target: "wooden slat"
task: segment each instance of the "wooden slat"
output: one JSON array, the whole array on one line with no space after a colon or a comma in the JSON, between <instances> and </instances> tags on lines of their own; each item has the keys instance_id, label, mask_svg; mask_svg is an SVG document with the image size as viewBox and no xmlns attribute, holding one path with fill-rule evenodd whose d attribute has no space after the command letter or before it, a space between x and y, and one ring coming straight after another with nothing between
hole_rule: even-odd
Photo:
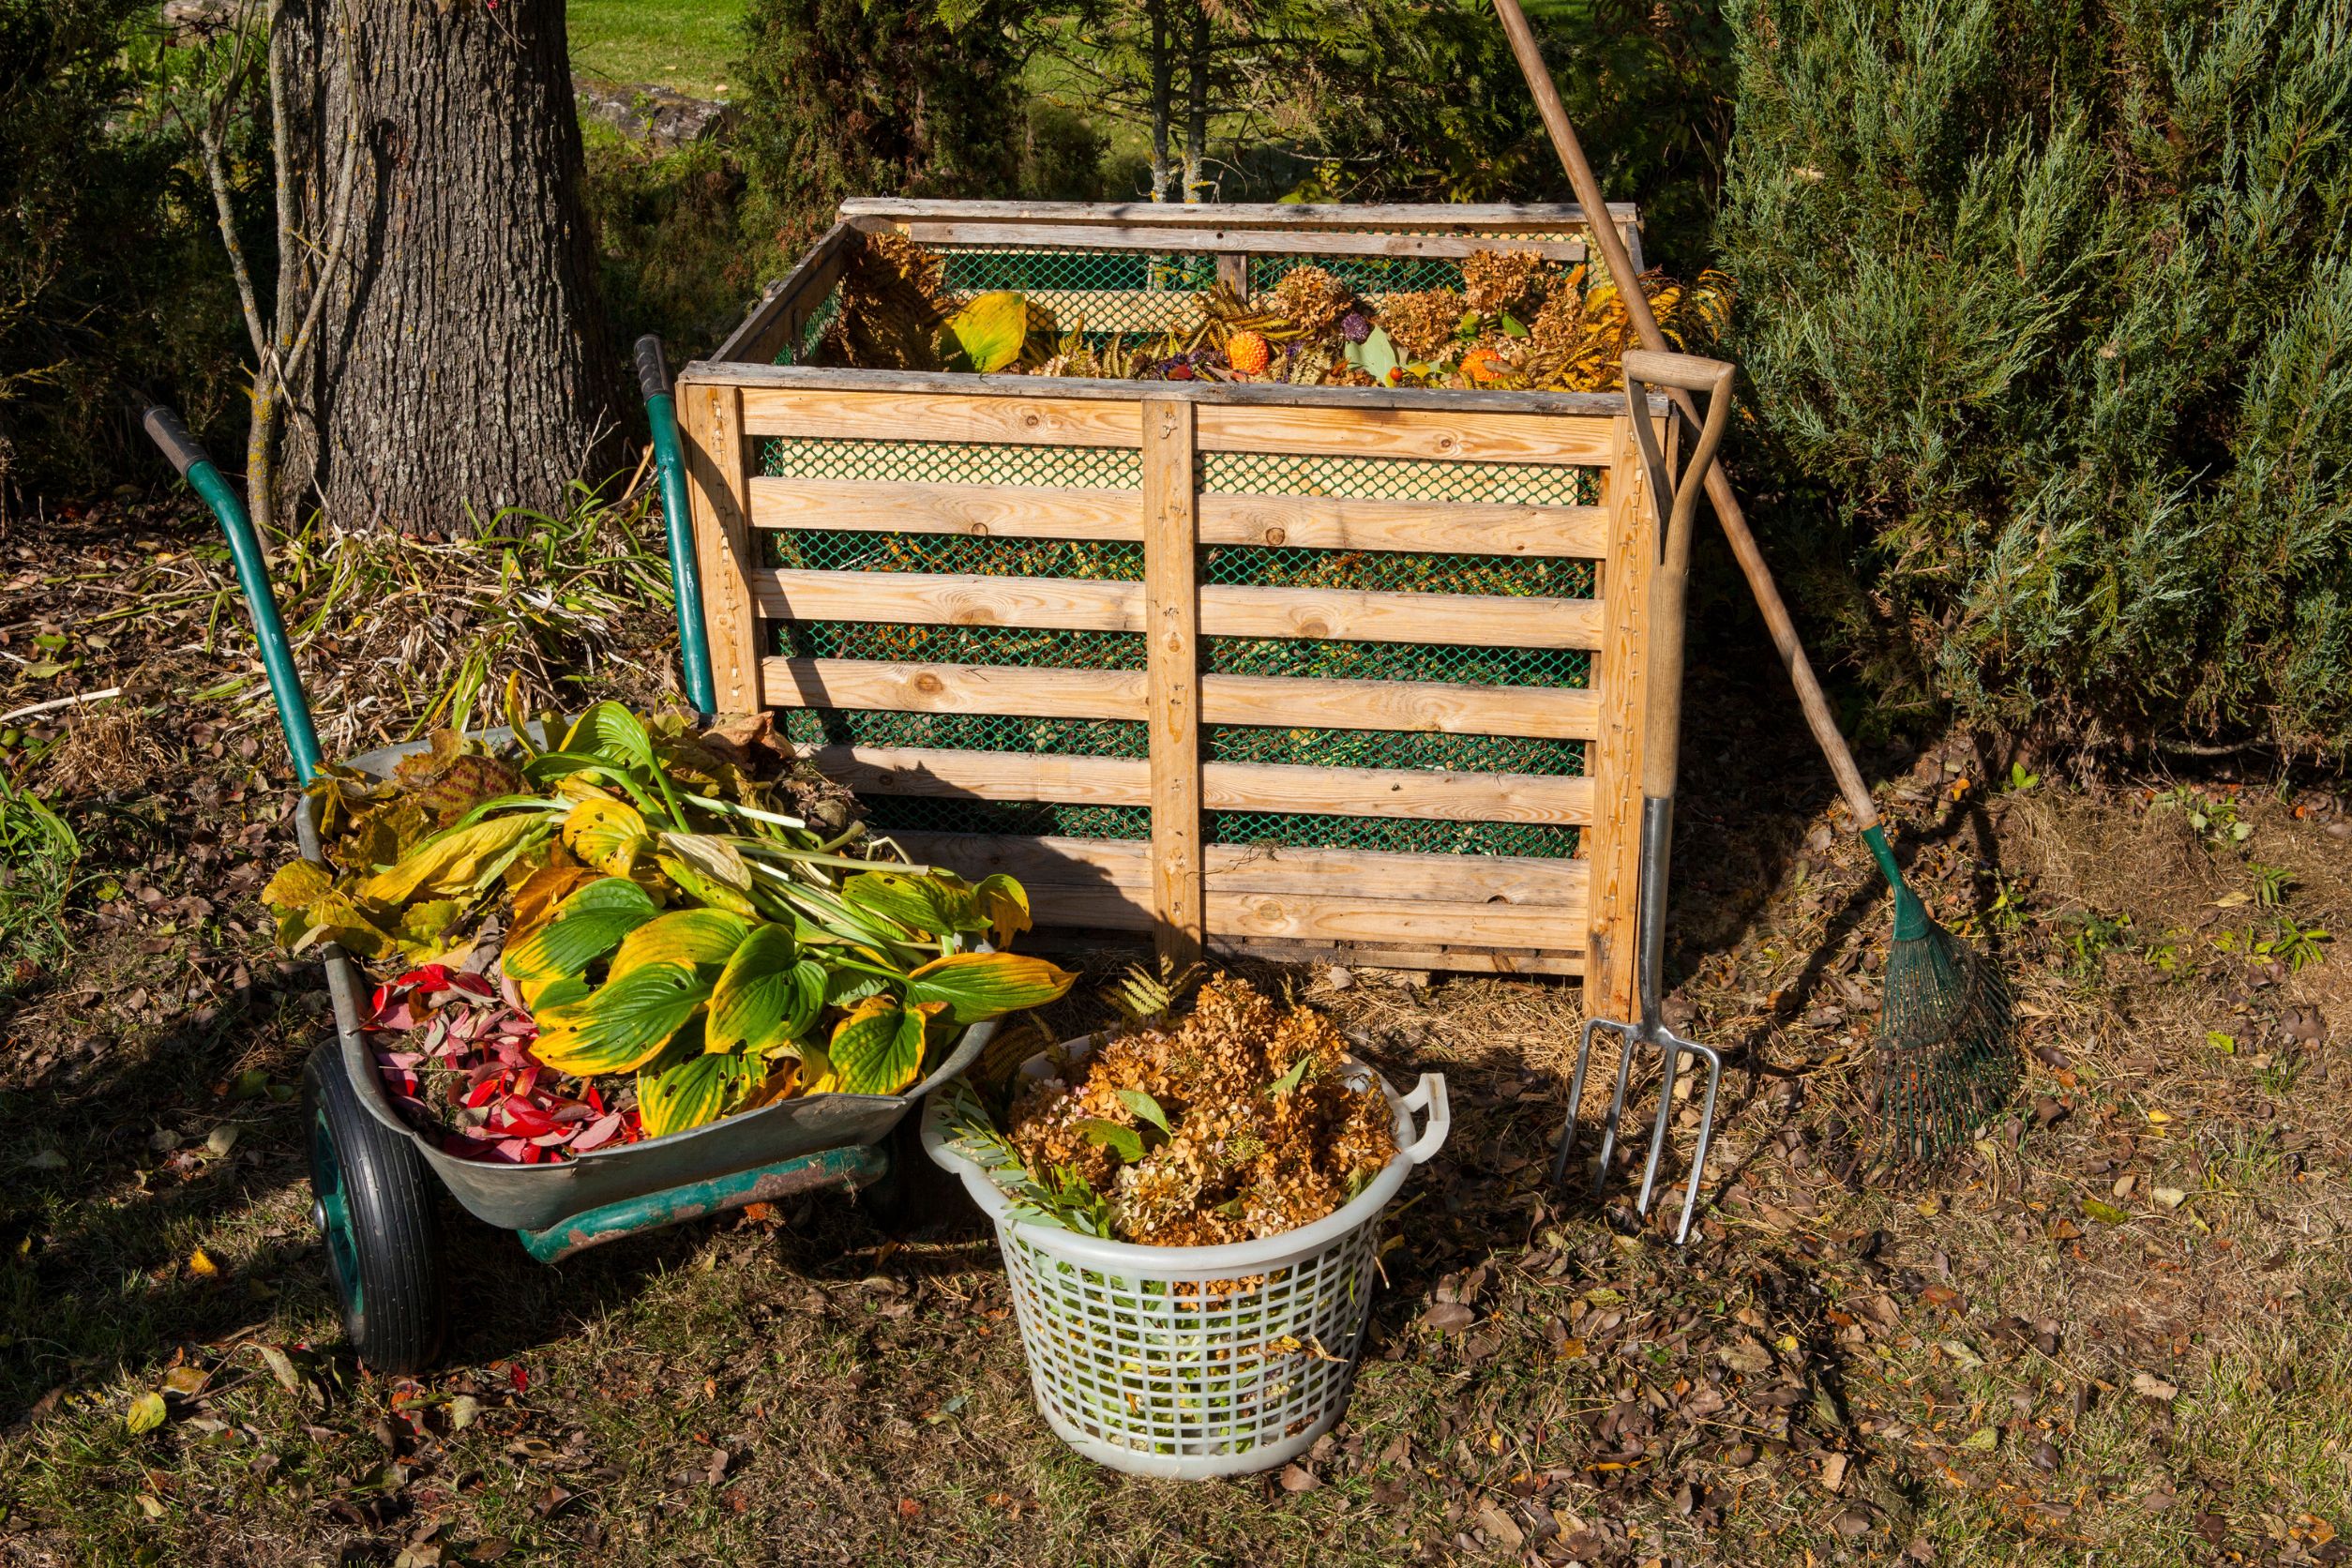
<instances>
[{"instance_id":1,"label":"wooden slat","mask_svg":"<svg viewBox=\"0 0 2352 1568\"><path fill-rule=\"evenodd\" d=\"M1202 678L1202 718L1205 723L1486 734L1531 738L1591 739L1597 733L1599 704L1594 692L1585 688L1499 687L1452 684L1213 675ZM853 708L925 712L970 712L1050 717L1144 718L1144 671L1102 671L837 659L769 657L762 662L764 700L770 706Z\"/></svg>"},{"instance_id":2,"label":"wooden slat","mask_svg":"<svg viewBox=\"0 0 2352 1568\"><path fill-rule=\"evenodd\" d=\"M1212 584L1199 590L1200 634L1220 637L1313 639L1559 649L1598 648L1603 611L1596 600ZM831 571L761 567L752 582L761 614L779 619L944 626L988 626L1133 633L1144 629L1145 586L1130 582L921 573Z\"/></svg>"},{"instance_id":3,"label":"wooden slat","mask_svg":"<svg viewBox=\"0 0 2352 1568\"><path fill-rule=\"evenodd\" d=\"M786 344L795 342L820 300L839 279L853 247L864 243L848 222L838 222L828 231L785 278L769 290L712 357L721 361L772 362Z\"/></svg>"},{"instance_id":4,"label":"wooden slat","mask_svg":"<svg viewBox=\"0 0 2352 1568\"><path fill-rule=\"evenodd\" d=\"M1577 204L1206 204L1191 205L1144 202L1103 204L1068 202L988 201L943 198L865 197L843 201L838 213L843 220L976 221L1052 226L1120 227L1140 223L1194 230L1242 227L1292 231L1422 226L1449 232L1538 233L1574 230L1587 226L1586 211ZM1608 203L1609 219L1621 223L1638 221L1637 204Z\"/></svg>"},{"instance_id":5,"label":"wooden slat","mask_svg":"<svg viewBox=\"0 0 2352 1568\"><path fill-rule=\"evenodd\" d=\"M1205 544L1597 558L1605 552L1607 512L1600 506L1364 500L1308 495L1249 495L1204 491L1197 504L1201 540ZM761 527L1133 541L1142 537L1139 492L1130 490L786 479L754 476L749 483L752 525Z\"/></svg>"},{"instance_id":6,"label":"wooden slat","mask_svg":"<svg viewBox=\"0 0 2352 1568\"><path fill-rule=\"evenodd\" d=\"M1249 229L1191 230L1178 227L1135 225L1058 233L1022 224L909 220L889 223L886 227L908 239L923 245L1007 249L1057 248L1076 245L1135 250L1229 250L1234 246L1256 243L1261 250L1291 254L1395 257L1463 258L1483 250L1530 251L1553 261L1575 262L1587 258L1588 240L1531 234L1497 239L1455 234L1364 233L1300 231L1282 234Z\"/></svg>"},{"instance_id":7,"label":"wooden slat","mask_svg":"<svg viewBox=\"0 0 2352 1568\"><path fill-rule=\"evenodd\" d=\"M1595 818L1586 852L1593 866L1593 890L1587 978L1589 1014L1623 1018L1633 1017L1641 806L1640 760L1646 685L1648 618L1643 612L1659 548L1654 504L1630 420L1619 421L1616 457L1606 481L1605 500L1612 521L1609 552L1600 570L1608 602L1596 675L1602 703L1599 730L1587 764L1596 783Z\"/></svg>"},{"instance_id":8,"label":"wooden slat","mask_svg":"<svg viewBox=\"0 0 2352 1568\"><path fill-rule=\"evenodd\" d=\"M1449 901L1545 905L1581 925L1591 868L1583 860L1211 844L1204 851L1207 882L1212 893L1351 894L1370 897L1419 897L1441 892ZM1149 891L1149 845L1137 841L976 834L894 832L888 836L917 862L948 867L972 880L999 871L1013 876L1035 892L1041 916L1050 910L1050 888L1104 883L1140 893Z\"/></svg>"},{"instance_id":9,"label":"wooden slat","mask_svg":"<svg viewBox=\"0 0 2352 1568\"><path fill-rule=\"evenodd\" d=\"M1199 769L1199 803L1211 809L1574 825L1591 820L1592 780L1584 777L1419 770L1210 762ZM819 769L855 792L935 798L1054 802L1108 806L1154 806L1153 771L1144 759L1080 757L1064 754L843 746L819 747L810 754Z\"/></svg>"},{"instance_id":10,"label":"wooden slat","mask_svg":"<svg viewBox=\"0 0 2352 1568\"><path fill-rule=\"evenodd\" d=\"M822 438L1133 447L1140 442L1140 415L1138 403L992 393L901 394L746 387L744 395L744 429L750 436L786 435Z\"/></svg>"},{"instance_id":11,"label":"wooden slat","mask_svg":"<svg viewBox=\"0 0 2352 1568\"><path fill-rule=\"evenodd\" d=\"M681 435L687 475L697 568L701 582L715 701L723 713L746 713L759 706L761 687L757 620L747 579L753 564L746 489L746 450L741 429L741 389L734 386L681 380L675 386L676 404L683 416Z\"/></svg>"},{"instance_id":12,"label":"wooden slat","mask_svg":"<svg viewBox=\"0 0 2352 1568\"><path fill-rule=\"evenodd\" d=\"M1582 953L1583 920L1545 906L1368 898L1336 896L1211 892L1204 898L1209 946L1221 949L1257 940L1369 943L1388 947L1437 944L1540 949ZM1057 889L1050 918L1057 925L1116 930L1141 929L1134 894L1105 884Z\"/></svg>"},{"instance_id":13,"label":"wooden slat","mask_svg":"<svg viewBox=\"0 0 2352 1568\"><path fill-rule=\"evenodd\" d=\"M811 480L756 477L750 481L752 518L756 527L1137 541L1143 534L1139 491L1134 490Z\"/></svg>"},{"instance_id":14,"label":"wooden slat","mask_svg":"<svg viewBox=\"0 0 2352 1568\"><path fill-rule=\"evenodd\" d=\"M1340 963L1356 968L1461 972L1507 976L1579 976L1585 972L1583 953L1571 948L1546 954L1526 949L1495 949L1465 946L1403 948L1359 942L1343 944L1282 941L1260 938L1223 941L1212 935L1211 952L1294 965Z\"/></svg>"},{"instance_id":15,"label":"wooden slat","mask_svg":"<svg viewBox=\"0 0 2352 1568\"><path fill-rule=\"evenodd\" d=\"M1414 409L1367 410L1307 406L1206 404L1200 409L1199 441L1203 449L1266 453L1406 458L1472 461L1596 465L1611 462L1610 425L1601 420L1540 415L1450 413Z\"/></svg>"},{"instance_id":16,"label":"wooden slat","mask_svg":"<svg viewBox=\"0 0 2352 1568\"><path fill-rule=\"evenodd\" d=\"M776 707L835 707L922 712L973 712L1050 717L1143 719L1146 695L1143 671L1100 671L815 658L769 657L762 663L764 701Z\"/></svg>"},{"instance_id":17,"label":"wooden slat","mask_svg":"<svg viewBox=\"0 0 2352 1568\"><path fill-rule=\"evenodd\" d=\"M697 361L687 369L701 379L759 389L913 396L986 396L1135 403L1140 393L1215 405L1422 412L1454 417L1465 413L1527 414L1606 421L1625 412L1623 392L1601 393L1484 389L1299 386L1271 383L1138 383L1097 378L936 372ZM1666 393L1654 390L1648 400L1651 414L1661 415L1671 406Z\"/></svg>"},{"instance_id":18,"label":"wooden slat","mask_svg":"<svg viewBox=\"0 0 2352 1568\"><path fill-rule=\"evenodd\" d=\"M1199 959L1204 935L1201 849L1202 772L1199 740L1201 700L1198 647L1200 631L1200 605L1197 580L1199 548L1194 482L1196 404L1147 397L1142 403L1142 498L1145 527L1145 597L1150 797L1155 947L1162 963L1181 968Z\"/></svg>"},{"instance_id":19,"label":"wooden slat","mask_svg":"<svg viewBox=\"0 0 2352 1568\"><path fill-rule=\"evenodd\" d=\"M1414 683L1319 678L1208 676L1203 679L1204 721L1211 723L1487 734L1539 738L1584 739L1595 732L1599 706L1591 690L1540 687L1496 687L1443 683Z\"/></svg>"}]
</instances>

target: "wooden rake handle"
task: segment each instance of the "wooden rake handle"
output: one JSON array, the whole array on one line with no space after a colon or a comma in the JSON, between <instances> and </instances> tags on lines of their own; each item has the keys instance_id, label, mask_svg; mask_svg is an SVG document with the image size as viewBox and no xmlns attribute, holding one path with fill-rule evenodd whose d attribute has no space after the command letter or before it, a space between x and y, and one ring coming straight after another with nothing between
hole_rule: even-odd
<instances>
[{"instance_id":1,"label":"wooden rake handle","mask_svg":"<svg viewBox=\"0 0 2352 1568\"><path fill-rule=\"evenodd\" d=\"M1869 792L1809 663L1787 609L1720 461L1711 461L1705 473L1705 490L1795 688L1810 730L1831 767L1859 832L1876 826L1878 818ZM1671 348L1641 291L1624 242L1608 217L1603 192L1568 118L1536 41L1517 0L1494 0L1495 8L1577 199L1587 215L1588 226L1646 350L1666 354ZM1688 391L1666 383L1680 412L1696 425L1701 422Z\"/></svg>"},{"instance_id":2,"label":"wooden rake handle","mask_svg":"<svg viewBox=\"0 0 2352 1568\"><path fill-rule=\"evenodd\" d=\"M1675 794L1685 655L1687 580L1699 485L1690 480L1711 472L1728 420L1735 368L1726 362L1696 356L1636 351L1624 355L1623 373L1636 435L1656 505L1668 510L1660 562L1651 576L1649 596L1649 664L1641 782L1646 800L1671 800ZM1704 421L1679 484L1669 469L1647 414L1648 387L1654 385L1708 397Z\"/></svg>"}]
</instances>

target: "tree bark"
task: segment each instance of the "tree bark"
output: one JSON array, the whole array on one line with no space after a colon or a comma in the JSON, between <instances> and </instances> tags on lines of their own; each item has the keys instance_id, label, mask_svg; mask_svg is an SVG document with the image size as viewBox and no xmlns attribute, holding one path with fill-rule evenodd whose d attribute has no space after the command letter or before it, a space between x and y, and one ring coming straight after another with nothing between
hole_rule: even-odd
<instances>
[{"instance_id":1,"label":"tree bark","mask_svg":"<svg viewBox=\"0 0 2352 1568\"><path fill-rule=\"evenodd\" d=\"M1184 202L1193 205L1204 201L1208 186L1206 172L1207 130L1211 61L1211 20L1207 6L1195 0L1187 50L1187 109L1184 159Z\"/></svg>"},{"instance_id":2,"label":"tree bark","mask_svg":"<svg viewBox=\"0 0 2352 1568\"><path fill-rule=\"evenodd\" d=\"M281 193L288 206L279 297L302 299L322 283L326 296L308 349L290 369L289 419L279 495L284 515L317 503L333 521L448 535L479 530L505 506L560 511L571 479L603 480L620 466L619 369L596 299L596 259L582 201L583 156L572 95L562 0L283 0L276 82L282 95ZM348 113L357 114L361 159L339 265L320 279ZM346 59L356 63L358 91L345 91Z\"/></svg>"},{"instance_id":3,"label":"tree bark","mask_svg":"<svg viewBox=\"0 0 2352 1568\"><path fill-rule=\"evenodd\" d=\"M1149 57L1152 199L1155 203L1168 201L1173 179L1169 144L1173 87L1173 46L1167 0L1147 0L1146 8L1150 32Z\"/></svg>"}]
</instances>

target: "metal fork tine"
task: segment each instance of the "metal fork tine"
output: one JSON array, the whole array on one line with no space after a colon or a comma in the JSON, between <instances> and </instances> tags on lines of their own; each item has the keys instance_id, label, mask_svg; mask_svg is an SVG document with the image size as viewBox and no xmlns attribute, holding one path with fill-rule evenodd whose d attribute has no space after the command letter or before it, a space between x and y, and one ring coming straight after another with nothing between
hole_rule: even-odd
<instances>
[{"instance_id":1,"label":"metal fork tine","mask_svg":"<svg viewBox=\"0 0 2352 1568\"><path fill-rule=\"evenodd\" d=\"M1586 1078L1593 1033L1605 1025L1606 1020L1592 1019L1584 1024L1570 1092L1570 1102L1564 1125L1557 1146L1551 1172L1551 1185L1556 1188L1561 1184L1578 1135L1582 1088Z\"/></svg>"},{"instance_id":2,"label":"metal fork tine","mask_svg":"<svg viewBox=\"0 0 2352 1568\"><path fill-rule=\"evenodd\" d=\"M1602 1146L1591 1186L1591 1194L1597 1199L1603 1192L1621 1122L1622 1111L1628 1090L1631 1063L1639 1032L1621 1025L1610 1025L1621 1035L1621 1055L1611 1105L1604 1125Z\"/></svg>"},{"instance_id":3,"label":"metal fork tine","mask_svg":"<svg viewBox=\"0 0 2352 1568\"><path fill-rule=\"evenodd\" d=\"M1636 1213L1646 1217L1651 1201L1671 1111L1677 1078L1681 1043L1671 1035L1664 1035L1659 1041L1662 1062L1659 1098L1636 1206Z\"/></svg>"},{"instance_id":4,"label":"metal fork tine","mask_svg":"<svg viewBox=\"0 0 2352 1568\"><path fill-rule=\"evenodd\" d=\"M1686 1244L1711 1141L1713 1121L1722 1068L1721 1054L1714 1048L1695 1043L1677 1040L1675 1046L1696 1056L1707 1064L1709 1077L1697 1140L1686 1186L1685 1197L1676 1239L1678 1246Z\"/></svg>"}]
</instances>

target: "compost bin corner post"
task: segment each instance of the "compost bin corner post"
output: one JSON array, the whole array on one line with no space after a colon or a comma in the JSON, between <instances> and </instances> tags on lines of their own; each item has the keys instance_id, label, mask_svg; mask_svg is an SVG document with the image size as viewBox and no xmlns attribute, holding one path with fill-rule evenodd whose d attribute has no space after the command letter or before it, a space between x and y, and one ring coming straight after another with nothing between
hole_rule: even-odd
<instances>
[{"instance_id":1,"label":"compost bin corner post","mask_svg":"<svg viewBox=\"0 0 2352 1568\"><path fill-rule=\"evenodd\" d=\"M1611 456L1603 500L1607 515L1607 546L1598 585L1605 616L1599 674L1603 702L1591 771L1595 780L1586 979L1588 1017L1627 1018L1633 1017L1641 798L1641 755L1650 659L1648 605L1650 580L1660 550L1658 514L1631 421L1649 413L1631 407L1612 422ZM1673 429L1662 421L1658 433L1671 462Z\"/></svg>"},{"instance_id":2,"label":"compost bin corner post","mask_svg":"<svg viewBox=\"0 0 2352 1568\"><path fill-rule=\"evenodd\" d=\"M1201 839L1200 681L1199 669L1198 505L1196 483L1197 417L1191 400L1149 395L1142 400L1142 499L1145 516L1145 578L1153 888L1155 948L1166 962L1180 969L1200 957L1205 932L1205 885Z\"/></svg>"},{"instance_id":3,"label":"compost bin corner post","mask_svg":"<svg viewBox=\"0 0 2352 1568\"><path fill-rule=\"evenodd\" d=\"M741 714L758 711L762 701L758 617L751 584L758 569L748 515L749 448L746 437L742 389L734 384L699 380L689 371L677 382L676 398L689 486L696 557L702 583L714 699L719 713Z\"/></svg>"}]
</instances>

